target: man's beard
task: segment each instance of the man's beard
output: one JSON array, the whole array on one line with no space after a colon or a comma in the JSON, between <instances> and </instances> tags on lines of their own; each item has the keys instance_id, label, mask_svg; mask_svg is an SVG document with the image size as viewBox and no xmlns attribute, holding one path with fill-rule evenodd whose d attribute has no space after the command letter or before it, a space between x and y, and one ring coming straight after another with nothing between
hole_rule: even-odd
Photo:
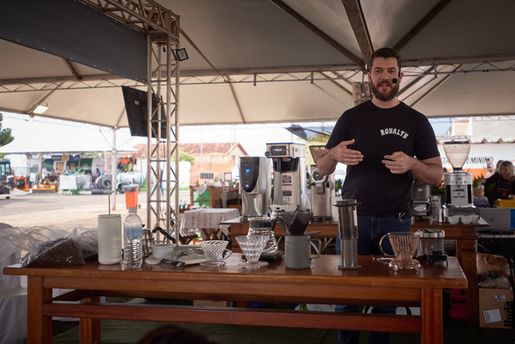
<instances>
[{"instance_id":1,"label":"man's beard","mask_svg":"<svg viewBox=\"0 0 515 344\"><path fill-rule=\"evenodd\" d=\"M378 83L379 88L380 87L384 84L390 85L391 89L391 90L385 93L382 93L379 89L374 83L370 83L372 92L376 98L377 98L382 101L387 101L391 100L396 97L399 91L399 83L392 84L391 81L382 81Z\"/></svg>"}]
</instances>

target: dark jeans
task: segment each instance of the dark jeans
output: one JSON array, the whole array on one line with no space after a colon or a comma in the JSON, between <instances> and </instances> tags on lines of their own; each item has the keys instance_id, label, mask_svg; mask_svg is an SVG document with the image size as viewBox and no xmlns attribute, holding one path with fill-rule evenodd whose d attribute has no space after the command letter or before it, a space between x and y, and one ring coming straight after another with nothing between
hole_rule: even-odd
<instances>
[{"instance_id":1,"label":"dark jeans","mask_svg":"<svg viewBox=\"0 0 515 344\"><path fill-rule=\"evenodd\" d=\"M411 224L411 217L406 214L398 217L392 216L382 217L358 215L358 255L382 255L379 246L379 242L382 236L389 232L408 232ZM338 330L338 344L359 344L359 332L355 331ZM371 332L368 341L370 344L389 343L389 333L381 332ZM358 306L336 305L336 312L360 312L363 306ZM395 307L372 307L372 313L377 314L395 314ZM388 240L383 240L383 248L387 253L392 254L391 247ZM340 240L336 240L336 248L338 255L340 252Z\"/></svg>"}]
</instances>

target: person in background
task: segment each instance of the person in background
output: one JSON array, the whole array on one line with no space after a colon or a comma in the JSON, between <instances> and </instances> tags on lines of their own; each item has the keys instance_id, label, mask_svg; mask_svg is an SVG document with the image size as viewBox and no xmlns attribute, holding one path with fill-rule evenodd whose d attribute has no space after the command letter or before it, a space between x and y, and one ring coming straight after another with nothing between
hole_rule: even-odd
<instances>
[{"instance_id":1,"label":"person in background","mask_svg":"<svg viewBox=\"0 0 515 344\"><path fill-rule=\"evenodd\" d=\"M485 181L485 193L488 199L491 206L494 206L497 199L510 199L514 197L515 193L515 186L514 167L512 161L502 161L498 166L497 172Z\"/></svg>"},{"instance_id":2,"label":"person in background","mask_svg":"<svg viewBox=\"0 0 515 344\"><path fill-rule=\"evenodd\" d=\"M484 192L489 201L489 206L492 207L494 203L490 202L491 198L494 202L493 194L495 186L495 183L499 177L499 172L500 166L503 161L504 160L498 160L493 174L487 178L482 182L484 186Z\"/></svg>"},{"instance_id":3,"label":"person in background","mask_svg":"<svg viewBox=\"0 0 515 344\"><path fill-rule=\"evenodd\" d=\"M381 236L389 232L409 232L411 222L410 209L410 189L414 176L418 181L431 185L439 185L443 176L442 163L433 129L425 116L399 100L397 96L403 75L401 71L401 59L397 52L389 48L381 48L373 53L369 66L368 78L373 95L372 99L346 111L338 120L326 146L318 158L317 165L322 175L330 175L339 163L347 164L347 173L342 190L343 198L358 199L358 255L380 254L378 243ZM338 343L359 343L359 332L339 330L338 335ZM389 333L371 332L368 343L388 343ZM374 307L371 313L395 313L395 307ZM338 305L337 312L359 311L359 307Z\"/></svg>"}]
</instances>

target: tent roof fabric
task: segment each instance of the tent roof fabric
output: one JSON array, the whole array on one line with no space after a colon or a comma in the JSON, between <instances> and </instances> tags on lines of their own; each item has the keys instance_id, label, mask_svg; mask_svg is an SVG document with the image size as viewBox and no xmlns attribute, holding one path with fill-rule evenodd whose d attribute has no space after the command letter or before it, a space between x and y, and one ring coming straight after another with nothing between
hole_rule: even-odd
<instances>
[{"instance_id":1,"label":"tent roof fabric","mask_svg":"<svg viewBox=\"0 0 515 344\"><path fill-rule=\"evenodd\" d=\"M493 115L514 114L515 76L515 40L507 38L515 36L515 23L511 17L515 10L515 2L506 0L485 3L480 0L430 0L424 1L342 0L217 0L157 0L160 4L180 16L180 46L187 49L189 59L180 63L181 85L179 103L181 125L320 121L335 120L347 109L353 106L352 83L367 80L361 69L371 49L387 46L396 47L402 56L404 77L401 84L401 100L428 116ZM0 39L0 110L27 114L42 98L50 106L44 116L112 127L126 127L127 122L120 85L138 86L138 83L99 66L87 66L72 60L28 48ZM358 17L364 18L360 27Z\"/></svg>"}]
</instances>

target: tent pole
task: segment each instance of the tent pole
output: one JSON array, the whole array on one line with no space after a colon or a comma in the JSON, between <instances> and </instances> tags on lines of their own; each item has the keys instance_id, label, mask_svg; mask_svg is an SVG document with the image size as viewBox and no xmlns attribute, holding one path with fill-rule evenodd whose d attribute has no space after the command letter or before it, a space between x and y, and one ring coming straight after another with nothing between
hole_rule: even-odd
<instances>
[{"instance_id":1,"label":"tent pole","mask_svg":"<svg viewBox=\"0 0 515 344\"><path fill-rule=\"evenodd\" d=\"M117 167L116 162L117 158L116 139L116 132L117 128L113 126L112 131L113 135L112 152L112 162L111 167L112 171L111 172L112 176L111 185L111 190L113 194L113 198L112 209L114 212L116 209L116 199L117 191L116 187Z\"/></svg>"}]
</instances>

